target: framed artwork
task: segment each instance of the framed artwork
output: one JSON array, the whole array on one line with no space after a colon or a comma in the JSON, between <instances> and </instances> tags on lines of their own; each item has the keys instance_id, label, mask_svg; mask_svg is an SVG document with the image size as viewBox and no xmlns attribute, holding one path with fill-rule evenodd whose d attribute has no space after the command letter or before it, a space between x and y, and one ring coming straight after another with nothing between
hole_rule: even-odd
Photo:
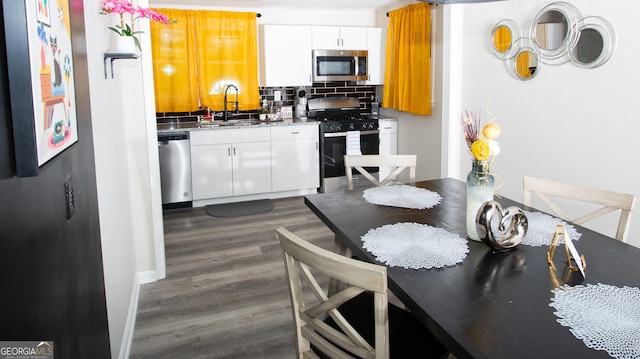
<instances>
[{"instance_id":1,"label":"framed artwork","mask_svg":"<svg viewBox=\"0 0 640 359\"><path fill-rule=\"evenodd\" d=\"M70 29L69 0L27 0L25 1L3 1L3 7L10 97L16 161L16 171L18 176L36 176L43 165L78 141L71 34Z\"/></svg>"},{"instance_id":2,"label":"framed artwork","mask_svg":"<svg viewBox=\"0 0 640 359\"><path fill-rule=\"evenodd\" d=\"M36 0L36 5L37 21L43 24L49 25L50 26L51 25L50 6L50 0Z\"/></svg>"}]
</instances>

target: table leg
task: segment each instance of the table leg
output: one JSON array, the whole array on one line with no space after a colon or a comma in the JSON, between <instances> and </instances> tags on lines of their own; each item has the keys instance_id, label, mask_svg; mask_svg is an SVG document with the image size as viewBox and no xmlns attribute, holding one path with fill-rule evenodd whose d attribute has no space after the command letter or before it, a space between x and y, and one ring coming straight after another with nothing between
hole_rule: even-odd
<instances>
[{"instance_id":1,"label":"table leg","mask_svg":"<svg viewBox=\"0 0 640 359\"><path fill-rule=\"evenodd\" d=\"M348 247L344 243L344 242L339 239L337 234L334 239L334 252L341 255L346 256L350 256L351 252ZM332 296L347 287L345 284L331 277L328 286L328 296Z\"/></svg>"}]
</instances>

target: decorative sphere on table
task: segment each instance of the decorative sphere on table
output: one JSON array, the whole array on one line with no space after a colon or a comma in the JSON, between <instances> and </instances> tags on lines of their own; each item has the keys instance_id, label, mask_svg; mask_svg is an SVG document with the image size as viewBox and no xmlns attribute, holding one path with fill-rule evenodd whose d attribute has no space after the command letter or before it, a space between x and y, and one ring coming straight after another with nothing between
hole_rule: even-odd
<instances>
[{"instance_id":1,"label":"decorative sphere on table","mask_svg":"<svg viewBox=\"0 0 640 359\"><path fill-rule=\"evenodd\" d=\"M528 220L523 211L519 208L515 206L510 206L505 209L496 201L489 201L481 205L476 218L476 229L479 236L483 242L493 249L499 251L504 251L512 249L522 242L527 232L528 226ZM498 233L493 232L497 229ZM498 222L494 225L494 221Z\"/></svg>"}]
</instances>

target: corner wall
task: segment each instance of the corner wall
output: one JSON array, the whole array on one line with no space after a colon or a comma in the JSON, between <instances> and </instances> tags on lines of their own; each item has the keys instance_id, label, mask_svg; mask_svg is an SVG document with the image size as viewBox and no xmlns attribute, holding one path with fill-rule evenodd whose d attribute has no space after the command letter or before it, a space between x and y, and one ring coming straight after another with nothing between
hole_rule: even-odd
<instances>
[{"instance_id":1,"label":"corner wall","mask_svg":"<svg viewBox=\"0 0 640 359\"><path fill-rule=\"evenodd\" d=\"M504 178L505 184L499 193L517 200L522 200L522 177L526 175L551 179L633 194L640 198L640 167L638 163L640 123L637 119L639 72L635 70L640 52L640 44L637 40L637 15L640 10L640 3L632 0L622 0L612 3L583 0L568 1L579 9L584 16L600 16L611 22L617 34L617 46L610 61L595 69L582 69L569 63L557 66L543 66L537 76L529 81L516 80L508 73L505 63L491 54L489 37L494 25L502 19L511 19L517 22L526 35L534 16L551 1L534 0L530 1L506 1L478 4L452 5L464 7L464 44L462 50L462 106L461 110L484 109L488 100L492 101L490 107L502 129L499 141L502 150L491 169ZM629 243L640 247L640 208L636 208L636 215L631 222ZM595 223L594 229L614 237L615 225L611 219ZM459 160L461 176L471 168L467 152L462 149Z\"/></svg>"}]
</instances>

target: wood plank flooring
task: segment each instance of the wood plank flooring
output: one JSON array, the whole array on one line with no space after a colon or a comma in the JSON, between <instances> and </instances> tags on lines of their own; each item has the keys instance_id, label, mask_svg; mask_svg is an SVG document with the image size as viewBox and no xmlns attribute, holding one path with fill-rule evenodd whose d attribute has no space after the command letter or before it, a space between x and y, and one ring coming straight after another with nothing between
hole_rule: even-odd
<instances>
[{"instance_id":1,"label":"wood plank flooring","mask_svg":"<svg viewBox=\"0 0 640 359\"><path fill-rule=\"evenodd\" d=\"M274 200L275 208L268 213L252 216L229 218L210 217L202 208L165 211L164 218L167 276L164 280L142 285L130 358L295 358L295 346L289 296L281 250L275 236L276 228L283 226L305 239L328 250L333 246L333 234L304 204L302 197Z\"/></svg>"}]
</instances>

